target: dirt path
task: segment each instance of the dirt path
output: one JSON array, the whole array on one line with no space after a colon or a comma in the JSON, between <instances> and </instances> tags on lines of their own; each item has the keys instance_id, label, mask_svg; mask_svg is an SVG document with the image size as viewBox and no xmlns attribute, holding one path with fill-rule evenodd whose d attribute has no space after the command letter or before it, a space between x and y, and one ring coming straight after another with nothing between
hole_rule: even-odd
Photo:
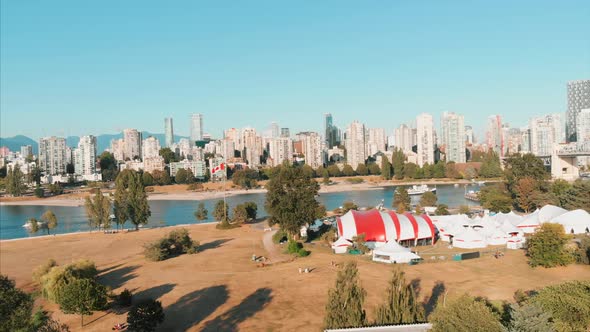
<instances>
[{"instance_id":1,"label":"dirt path","mask_svg":"<svg viewBox=\"0 0 590 332\"><path fill-rule=\"evenodd\" d=\"M263 243L264 247L268 254L268 258L270 259L271 264L275 264L280 262L284 262L290 260L286 256L282 254L277 246L273 242L273 235L279 230L273 230L271 231L266 231L263 236Z\"/></svg>"}]
</instances>

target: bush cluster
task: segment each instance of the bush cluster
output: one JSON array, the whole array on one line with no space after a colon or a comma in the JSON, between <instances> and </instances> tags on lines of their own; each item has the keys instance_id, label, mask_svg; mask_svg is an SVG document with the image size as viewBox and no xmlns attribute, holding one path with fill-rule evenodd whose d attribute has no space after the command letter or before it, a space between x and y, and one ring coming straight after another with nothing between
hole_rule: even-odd
<instances>
[{"instance_id":1,"label":"bush cluster","mask_svg":"<svg viewBox=\"0 0 590 332\"><path fill-rule=\"evenodd\" d=\"M42 265L35 270L33 274L33 280L41 285L41 290L44 297L54 302L59 303L65 286L66 286L76 280L85 279L95 280L97 274L97 270L94 262L87 260L80 260L71 264L63 266L57 266L54 260L49 260L46 264Z\"/></svg>"},{"instance_id":2,"label":"bush cluster","mask_svg":"<svg viewBox=\"0 0 590 332\"><path fill-rule=\"evenodd\" d=\"M160 261L183 254L193 254L197 252L199 244L197 241L193 241L190 237L187 230L183 228L171 232L165 237L145 246L144 254L147 259L153 261Z\"/></svg>"},{"instance_id":3,"label":"bush cluster","mask_svg":"<svg viewBox=\"0 0 590 332\"><path fill-rule=\"evenodd\" d=\"M290 240L287 247L287 252L290 254L295 254L300 257L304 257L308 256L311 252L304 249L302 243Z\"/></svg>"}]
</instances>

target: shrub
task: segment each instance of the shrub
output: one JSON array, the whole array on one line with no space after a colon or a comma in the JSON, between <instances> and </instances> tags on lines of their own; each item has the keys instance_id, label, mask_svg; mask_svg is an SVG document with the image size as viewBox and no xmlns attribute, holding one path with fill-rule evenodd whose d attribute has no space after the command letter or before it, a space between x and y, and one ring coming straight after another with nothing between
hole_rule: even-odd
<instances>
[{"instance_id":1,"label":"shrub","mask_svg":"<svg viewBox=\"0 0 590 332\"><path fill-rule=\"evenodd\" d=\"M187 190L190 191L201 191L205 188L204 187L201 183L192 183L187 186Z\"/></svg>"},{"instance_id":2,"label":"shrub","mask_svg":"<svg viewBox=\"0 0 590 332\"><path fill-rule=\"evenodd\" d=\"M346 181L347 182L351 184L359 184L364 182L364 179L360 178L356 178L357 177L353 178L347 178Z\"/></svg>"},{"instance_id":3,"label":"shrub","mask_svg":"<svg viewBox=\"0 0 590 332\"><path fill-rule=\"evenodd\" d=\"M57 264L55 260L51 259L49 259L46 263L39 266L33 271L33 275L32 277L33 281L37 284L41 284L41 278L49 272L53 267L57 266Z\"/></svg>"},{"instance_id":4,"label":"shrub","mask_svg":"<svg viewBox=\"0 0 590 332\"><path fill-rule=\"evenodd\" d=\"M288 234L284 231L282 230L278 230L273 236L272 238L274 243L279 243L288 240Z\"/></svg>"},{"instance_id":5,"label":"shrub","mask_svg":"<svg viewBox=\"0 0 590 332\"><path fill-rule=\"evenodd\" d=\"M299 242L291 240L289 240L287 248L287 252L290 254L298 254L299 252L303 247L303 245Z\"/></svg>"},{"instance_id":6,"label":"shrub","mask_svg":"<svg viewBox=\"0 0 590 332\"><path fill-rule=\"evenodd\" d=\"M124 289L117 297L116 301L118 305L122 306L123 307L127 307L131 305L133 296L131 292L127 289Z\"/></svg>"},{"instance_id":7,"label":"shrub","mask_svg":"<svg viewBox=\"0 0 590 332\"><path fill-rule=\"evenodd\" d=\"M144 255L148 260L155 261L161 261L171 257L180 255L185 253L190 254L195 254L198 250L199 243L191 239L186 229L182 228L171 232L165 237L145 246Z\"/></svg>"},{"instance_id":8,"label":"shrub","mask_svg":"<svg viewBox=\"0 0 590 332\"><path fill-rule=\"evenodd\" d=\"M44 196L44 189L42 187L38 186L37 186L34 191L34 195L39 198L43 198Z\"/></svg>"},{"instance_id":9,"label":"shrub","mask_svg":"<svg viewBox=\"0 0 590 332\"><path fill-rule=\"evenodd\" d=\"M87 260L79 260L78 262L63 266L54 266L44 275L40 277L40 282L42 289L42 293L44 297L54 302L59 303L64 287L76 280L87 279L94 280L98 274L94 262Z\"/></svg>"},{"instance_id":10,"label":"shrub","mask_svg":"<svg viewBox=\"0 0 590 332\"><path fill-rule=\"evenodd\" d=\"M302 248L297 251L297 255L300 257L304 257L309 256L311 252Z\"/></svg>"},{"instance_id":11,"label":"shrub","mask_svg":"<svg viewBox=\"0 0 590 332\"><path fill-rule=\"evenodd\" d=\"M578 263L589 265L590 263L590 238L589 236L585 236L580 239L580 242L579 247L577 253L577 257Z\"/></svg>"}]
</instances>

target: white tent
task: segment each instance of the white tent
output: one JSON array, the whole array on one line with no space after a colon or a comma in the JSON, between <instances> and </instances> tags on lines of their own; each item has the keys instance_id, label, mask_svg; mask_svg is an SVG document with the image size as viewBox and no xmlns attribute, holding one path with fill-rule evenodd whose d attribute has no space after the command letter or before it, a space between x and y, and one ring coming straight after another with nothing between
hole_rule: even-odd
<instances>
[{"instance_id":1,"label":"white tent","mask_svg":"<svg viewBox=\"0 0 590 332\"><path fill-rule=\"evenodd\" d=\"M539 215L539 210L537 210L532 213L524 217L520 223L516 226L520 229L525 233L534 233L536 229L540 226Z\"/></svg>"},{"instance_id":2,"label":"white tent","mask_svg":"<svg viewBox=\"0 0 590 332\"><path fill-rule=\"evenodd\" d=\"M490 245L505 245L508 235L500 228L495 228L490 234L487 239L487 243Z\"/></svg>"},{"instance_id":3,"label":"white tent","mask_svg":"<svg viewBox=\"0 0 590 332\"><path fill-rule=\"evenodd\" d=\"M344 237L340 237L332 244L332 248L336 254L345 254L350 246L352 246L352 244L348 239L347 241Z\"/></svg>"},{"instance_id":4,"label":"white tent","mask_svg":"<svg viewBox=\"0 0 590 332\"><path fill-rule=\"evenodd\" d=\"M540 223L550 222L553 219L567 212L569 212L568 211L562 208L552 205L544 205L539 211L538 218Z\"/></svg>"},{"instance_id":5,"label":"white tent","mask_svg":"<svg viewBox=\"0 0 590 332\"><path fill-rule=\"evenodd\" d=\"M508 212L510 213L499 213L494 216L494 219L501 225L505 223L506 222L508 222L514 226L516 226L522 221L523 217L516 214L512 211Z\"/></svg>"},{"instance_id":6,"label":"white tent","mask_svg":"<svg viewBox=\"0 0 590 332\"><path fill-rule=\"evenodd\" d=\"M501 226L500 227L503 232L509 236L523 236L524 232L520 229L512 224L509 220L505 220Z\"/></svg>"},{"instance_id":7,"label":"white tent","mask_svg":"<svg viewBox=\"0 0 590 332\"><path fill-rule=\"evenodd\" d=\"M584 210L579 209L577 210L573 210L560 215L552 219L550 222L559 224L563 225L564 229L566 233L575 234L582 234L590 232L590 214Z\"/></svg>"},{"instance_id":8,"label":"white tent","mask_svg":"<svg viewBox=\"0 0 590 332\"><path fill-rule=\"evenodd\" d=\"M469 227L457 234L453 237L452 242L453 246L460 248L465 248L469 249L474 248L483 248L487 246L487 243L483 235Z\"/></svg>"},{"instance_id":9,"label":"white tent","mask_svg":"<svg viewBox=\"0 0 590 332\"><path fill-rule=\"evenodd\" d=\"M520 237L516 237L510 238L508 239L506 244L508 249L520 249L523 247L526 240L524 237L522 237L518 236Z\"/></svg>"},{"instance_id":10,"label":"white tent","mask_svg":"<svg viewBox=\"0 0 590 332\"><path fill-rule=\"evenodd\" d=\"M414 259L419 259L421 257L411 252L411 250L402 246L394 241L389 241L384 245L378 248L373 251L373 260L375 261L387 263L408 263Z\"/></svg>"}]
</instances>

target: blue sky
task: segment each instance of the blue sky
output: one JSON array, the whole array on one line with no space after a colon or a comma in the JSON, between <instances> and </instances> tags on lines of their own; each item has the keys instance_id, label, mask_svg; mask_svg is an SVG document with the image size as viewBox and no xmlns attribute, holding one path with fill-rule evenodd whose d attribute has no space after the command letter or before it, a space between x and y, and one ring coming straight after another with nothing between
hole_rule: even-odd
<instances>
[{"instance_id":1,"label":"blue sky","mask_svg":"<svg viewBox=\"0 0 590 332\"><path fill-rule=\"evenodd\" d=\"M454 111L465 115L466 123L482 129L487 115L500 113L514 126L524 126L531 116L566 111L566 81L590 78L590 1L245 1L229 3L196 1L1 1L0 128L2 137L24 134L34 138L49 135L74 135L112 133L128 127L163 133L164 117L173 116L176 134L188 135L189 113L204 113L205 130L218 137L224 128L250 126L264 130L272 120L293 130L321 130L323 113L331 112L337 125L344 126L356 118L371 127L384 127L389 132L400 123L409 122L420 112L432 113L438 121L443 111Z\"/></svg>"}]
</instances>

